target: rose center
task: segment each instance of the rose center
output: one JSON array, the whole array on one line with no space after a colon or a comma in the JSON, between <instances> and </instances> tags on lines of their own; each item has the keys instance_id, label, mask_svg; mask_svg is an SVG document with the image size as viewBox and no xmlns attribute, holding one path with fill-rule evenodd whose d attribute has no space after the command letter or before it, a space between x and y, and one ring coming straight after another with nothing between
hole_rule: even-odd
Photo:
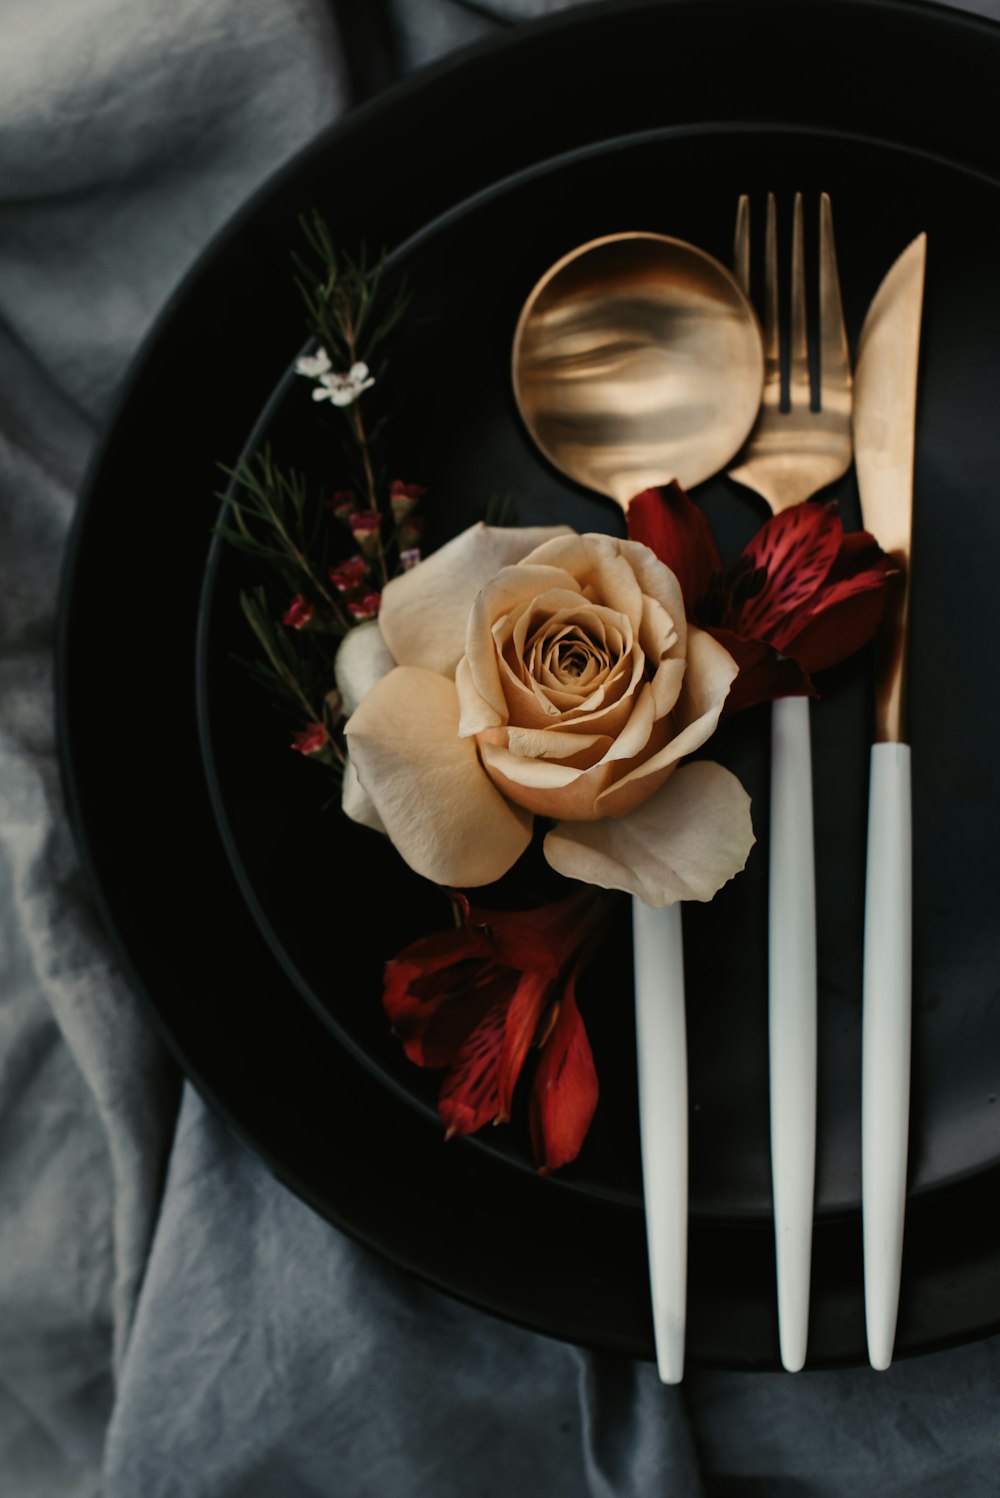
<instances>
[{"instance_id":1,"label":"rose center","mask_svg":"<svg viewBox=\"0 0 1000 1498\"><path fill-rule=\"evenodd\" d=\"M548 647L544 653L545 665L556 679L568 685L579 684L585 677L590 677L607 665L607 650L583 629L576 626L562 631L548 642Z\"/></svg>"}]
</instances>

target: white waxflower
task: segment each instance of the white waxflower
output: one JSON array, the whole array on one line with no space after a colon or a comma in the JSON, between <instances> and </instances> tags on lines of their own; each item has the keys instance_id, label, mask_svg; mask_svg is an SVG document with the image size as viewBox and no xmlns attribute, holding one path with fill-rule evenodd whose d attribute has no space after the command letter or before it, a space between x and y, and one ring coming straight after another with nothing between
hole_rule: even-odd
<instances>
[{"instance_id":1,"label":"white waxflower","mask_svg":"<svg viewBox=\"0 0 1000 1498\"><path fill-rule=\"evenodd\" d=\"M321 346L313 356L302 356L296 362L295 370L298 375L313 379L320 379L332 370L332 364L325 348Z\"/></svg>"},{"instance_id":2,"label":"white waxflower","mask_svg":"<svg viewBox=\"0 0 1000 1498\"><path fill-rule=\"evenodd\" d=\"M317 388L312 391L312 398L317 401L328 399L336 406L344 407L354 402L363 391L371 387L375 382L364 361L353 364L347 374L325 373L319 376Z\"/></svg>"}]
</instances>

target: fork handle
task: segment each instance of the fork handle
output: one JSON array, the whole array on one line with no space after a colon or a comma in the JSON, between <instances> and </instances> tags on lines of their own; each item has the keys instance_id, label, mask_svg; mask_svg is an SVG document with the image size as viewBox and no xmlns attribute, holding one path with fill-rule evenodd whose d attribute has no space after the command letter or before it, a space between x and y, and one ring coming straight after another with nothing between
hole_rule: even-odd
<instances>
[{"instance_id":1,"label":"fork handle","mask_svg":"<svg viewBox=\"0 0 1000 1498\"><path fill-rule=\"evenodd\" d=\"M898 1310L905 1206L910 1084L912 950L912 896L910 748L902 743L876 743L871 750L863 979L862 1063L862 1202L866 1328L870 1363L875 1369L885 1370L891 1363Z\"/></svg>"},{"instance_id":2,"label":"fork handle","mask_svg":"<svg viewBox=\"0 0 1000 1498\"><path fill-rule=\"evenodd\" d=\"M769 1055L772 1180L775 1226L779 1342L782 1365L789 1371L799 1371L805 1362L808 1329L815 1165L817 982L814 849L809 700L803 697L776 699L772 709L771 793L769 887Z\"/></svg>"},{"instance_id":3,"label":"fork handle","mask_svg":"<svg viewBox=\"0 0 1000 1498\"><path fill-rule=\"evenodd\" d=\"M688 1091L681 905L653 909L633 898L633 940L641 1153L655 1347L659 1374L663 1383L679 1383L683 1375L685 1342L688 1210Z\"/></svg>"}]
</instances>

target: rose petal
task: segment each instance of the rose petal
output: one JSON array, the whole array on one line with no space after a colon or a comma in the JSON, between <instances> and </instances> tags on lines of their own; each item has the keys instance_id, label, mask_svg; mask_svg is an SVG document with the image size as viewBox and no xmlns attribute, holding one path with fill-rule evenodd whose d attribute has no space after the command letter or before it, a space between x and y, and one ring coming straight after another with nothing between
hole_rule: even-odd
<instances>
[{"instance_id":1,"label":"rose petal","mask_svg":"<svg viewBox=\"0 0 1000 1498\"><path fill-rule=\"evenodd\" d=\"M652 906L665 906L684 899L707 901L744 866L754 841L749 798L735 776L718 764L701 761L679 767L657 793L627 816L586 822L562 822L545 838L544 853L550 865L565 876L605 888L625 890Z\"/></svg>"},{"instance_id":2,"label":"rose petal","mask_svg":"<svg viewBox=\"0 0 1000 1498\"><path fill-rule=\"evenodd\" d=\"M647 746L656 720L654 695L651 686L645 682L636 698L632 713L606 755L605 762L637 758Z\"/></svg>"},{"instance_id":3,"label":"rose petal","mask_svg":"<svg viewBox=\"0 0 1000 1498\"><path fill-rule=\"evenodd\" d=\"M455 685L458 696L460 712L459 736L465 738L487 729L500 727L506 720L506 713L502 718L478 692L473 681L467 658L463 656L458 664L455 675Z\"/></svg>"},{"instance_id":4,"label":"rose petal","mask_svg":"<svg viewBox=\"0 0 1000 1498\"><path fill-rule=\"evenodd\" d=\"M669 656L682 657L681 637L674 619L657 600L646 595L644 599L644 610L642 628L640 634L640 644L650 662L661 661Z\"/></svg>"},{"instance_id":5,"label":"rose petal","mask_svg":"<svg viewBox=\"0 0 1000 1498\"><path fill-rule=\"evenodd\" d=\"M688 664L685 659L671 657L660 663L650 684L653 693L655 714L657 718L662 718L676 706L682 688Z\"/></svg>"},{"instance_id":6,"label":"rose petal","mask_svg":"<svg viewBox=\"0 0 1000 1498\"><path fill-rule=\"evenodd\" d=\"M372 619L349 630L337 650L334 668L336 683L341 696L344 714L349 717L375 683L393 669L396 663L386 644L377 621Z\"/></svg>"},{"instance_id":7,"label":"rose petal","mask_svg":"<svg viewBox=\"0 0 1000 1498\"><path fill-rule=\"evenodd\" d=\"M534 564L562 568L575 579L581 591L596 603L607 605L627 615L637 636L642 620L642 589L636 575L629 549L635 544L614 537L592 533L581 535L571 533L547 541L525 557L525 561Z\"/></svg>"},{"instance_id":8,"label":"rose petal","mask_svg":"<svg viewBox=\"0 0 1000 1498\"><path fill-rule=\"evenodd\" d=\"M501 642L523 616L526 629L535 600L546 593L571 600L574 604L580 600L572 576L559 569L521 564L505 568L478 591L467 618L464 647L473 683L481 697L500 715L505 717L506 707L497 656L502 647Z\"/></svg>"},{"instance_id":9,"label":"rose petal","mask_svg":"<svg viewBox=\"0 0 1000 1498\"><path fill-rule=\"evenodd\" d=\"M540 1173L546 1173L571 1162L579 1153L596 1109L599 1093L598 1079L588 1036L577 1006L574 974L567 983L555 1025L543 1048L533 1081L530 1114L530 1124L534 1158Z\"/></svg>"},{"instance_id":10,"label":"rose petal","mask_svg":"<svg viewBox=\"0 0 1000 1498\"><path fill-rule=\"evenodd\" d=\"M342 785L342 810L349 819L384 835L386 830L371 798L361 785L352 759L349 757L344 770Z\"/></svg>"},{"instance_id":11,"label":"rose petal","mask_svg":"<svg viewBox=\"0 0 1000 1498\"><path fill-rule=\"evenodd\" d=\"M671 724L677 730L664 746L600 793L597 799L597 813L603 816L618 817L632 811L644 797L644 789L639 782L652 775L658 776L703 745L717 727L727 695L738 670L736 663L726 650L707 632L691 625L688 635L687 669Z\"/></svg>"},{"instance_id":12,"label":"rose petal","mask_svg":"<svg viewBox=\"0 0 1000 1498\"><path fill-rule=\"evenodd\" d=\"M687 619L683 594L677 576L645 545L632 541L620 541L619 545L634 571L645 597L655 600L668 616L677 634L676 644L672 648L675 653L682 656L686 653L687 629Z\"/></svg>"},{"instance_id":13,"label":"rose petal","mask_svg":"<svg viewBox=\"0 0 1000 1498\"><path fill-rule=\"evenodd\" d=\"M606 736L578 733L564 727L547 731L508 727L505 731L506 747L513 755L528 759L567 761L581 755L589 756L594 749L598 750L585 766L575 766L579 768L588 768L612 748L614 741Z\"/></svg>"},{"instance_id":14,"label":"rose petal","mask_svg":"<svg viewBox=\"0 0 1000 1498\"><path fill-rule=\"evenodd\" d=\"M479 886L500 878L518 859L531 840L531 816L502 797L480 764L475 741L458 737L459 707L455 684L434 672L401 666L377 682L349 721L346 732L358 777L374 804L388 835L404 859L416 872L433 881L463 887Z\"/></svg>"},{"instance_id":15,"label":"rose petal","mask_svg":"<svg viewBox=\"0 0 1000 1498\"><path fill-rule=\"evenodd\" d=\"M491 776L495 774L508 784L510 794L515 794L518 788L547 791L563 788L572 784L580 778L581 771L552 760L527 759L513 753L503 746L491 741L488 735L483 735L479 742L482 761Z\"/></svg>"},{"instance_id":16,"label":"rose petal","mask_svg":"<svg viewBox=\"0 0 1000 1498\"><path fill-rule=\"evenodd\" d=\"M425 558L420 565L390 581L383 591L379 622L388 648L398 664L419 666L451 677L465 649L465 633L471 607L479 590L503 568L517 561L544 541L567 533L567 527L498 528L478 524L465 531Z\"/></svg>"},{"instance_id":17,"label":"rose petal","mask_svg":"<svg viewBox=\"0 0 1000 1498\"><path fill-rule=\"evenodd\" d=\"M601 796L613 789L618 764L606 755L592 766L561 764L538 760L523 760L509 753L503 746L492 743L489 734L480 738L480 750L484 765L497 786L509 800L538 815L565 820L590 819L602 815ZM630 781L623 794L622 810L626 811L652 795L674 768L672 761L661 768L658 778ZM665 723L656 724L646 752L650 759L662 750L669 728Z\"/></svg>"}]
</instances>

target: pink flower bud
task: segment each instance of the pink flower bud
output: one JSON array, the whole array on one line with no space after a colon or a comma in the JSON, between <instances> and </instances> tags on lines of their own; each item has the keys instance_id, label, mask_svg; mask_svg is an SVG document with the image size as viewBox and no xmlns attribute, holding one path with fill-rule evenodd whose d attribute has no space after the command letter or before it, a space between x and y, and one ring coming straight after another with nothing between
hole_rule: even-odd
<instances>
[{"instance_id":1,"label":"pink flower bud","mask_svg":"<svg viewBox=\"0 0 1000 1498\"><path fill-rule=\"evenodd\" d=\"M372 592L366 595L359 601L348 603L347 608L353 619L358 622L369 620L377 617L381 602L381 594Z\"/></svg>"},{"instance_id":2,"label":"pink flower bud","mask_svg":"<svg viewBox=\"0 0 1000 1498\"><path fill-rule=\"evenodd\" d=\"M295 751L307 756L315 755L323 749L328 741L328 734L326 729L321 723L314 723L294 736L291 747Z\"/></svg>"},{"instance_id":3,"label":"pink flower bud","mask_svg":"<svg viewBox=\"0 0 1000 1498\"><path fill-rule=\"evenodd\" d=\"M336 518L347 523L357 507L357 498L352 490L342 490L335 492L327 502L327 508Z\"/></svg>"},{"instance_id":4,"label":"pink flower bud","mask_svg":"<svg viewBox=\"0 0 1000 1498\"><path fill-rule=\"evenodd\" d=\"M368 566L363 557L357 555L329 569L329 578L339 592L344 593L350 592L362 584L368 572Z\"/></svg>"},{"instance_id":5,"label":"pink flower bud","mask_svg":"<svg viewBox=\"0 0 1000 1498\"><path fill-rule=\"evenodd\" d=\"M282 623L299 631L309 625L315 613L315 607L304 595L300 594L295 597L282 618Z\"/></svg>"},{"instance_id":6,"label":"pink flower bud","mask_svg":"<svg viewBox=\"0 0 1000 1498\"><path fill-rule=\"evenodd\" d=\"M380 517L377 512L369 510L351 514L349 521L353 536L364 556L373 557L378 554L380 535Z\"/></svg>"},{"instance_id":7,"label":"pink flower bud","mask_svg":"<svg viewBox=\"0 0 1000 1498\"><path fill-rule=\"evenodd\" d=\"M415 484L407 484L397 480L390 484L390 499L392 511L395 520L398 524L415 508L421 498L426 492L426 488Z\"/></svg>"}]
</instances>

